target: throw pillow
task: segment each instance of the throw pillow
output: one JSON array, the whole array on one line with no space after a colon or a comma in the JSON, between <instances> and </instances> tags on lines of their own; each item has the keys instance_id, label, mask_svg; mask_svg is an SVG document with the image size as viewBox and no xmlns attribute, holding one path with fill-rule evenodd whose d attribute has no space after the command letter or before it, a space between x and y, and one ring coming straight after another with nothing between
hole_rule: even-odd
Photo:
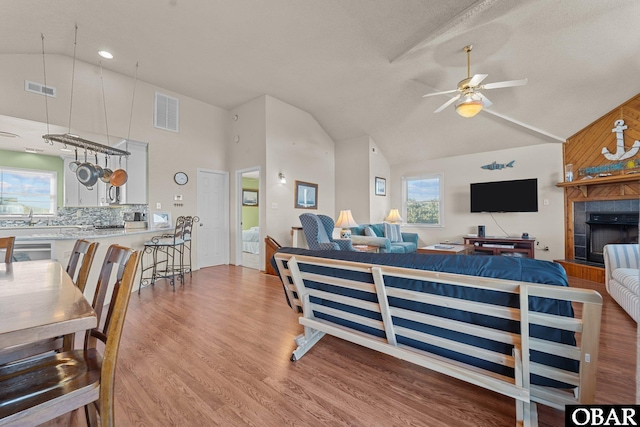
<instances>
[{"instance_id":1,"label":"throw pillow","mask_svg":"<svg viewBox=\"0 0 640 427\"><path fill-rule=\"evenodd\" d=\"M376 237L376 235L373 229L369 226L368 226L364 228L364 235L367 236Z\"/></svg>"},{"instance_id":2,"label":"throw pillow","mask_svg":"<svg viewBox=\"0 0 640 427\"><path fill-rule=\"evenodd\" d=\"M399 224L393 224L385 222L384 227L385 237L387 237L391 243L398 242L403 242Z\"/></svg>"}]
</instances>

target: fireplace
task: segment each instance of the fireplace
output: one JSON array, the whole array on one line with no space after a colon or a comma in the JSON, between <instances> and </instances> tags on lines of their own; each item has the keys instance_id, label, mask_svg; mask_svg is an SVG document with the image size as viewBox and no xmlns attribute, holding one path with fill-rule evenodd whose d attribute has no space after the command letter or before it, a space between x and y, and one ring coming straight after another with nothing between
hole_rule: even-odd
<instances>
[{"instance_id":1,"label":"fireplace","mask_svg":"<svg viewBox=\"0 0 640 427\"><path fill-rule=\"evenodd\" d=\"M606 244L615 243L619 244L632 243L638 243L638 232L639 216L638 212L622 213L608 212L587 212L586 231L586 261L594 263L604 265L603 249Z\"/></svg>"}]
</instances>

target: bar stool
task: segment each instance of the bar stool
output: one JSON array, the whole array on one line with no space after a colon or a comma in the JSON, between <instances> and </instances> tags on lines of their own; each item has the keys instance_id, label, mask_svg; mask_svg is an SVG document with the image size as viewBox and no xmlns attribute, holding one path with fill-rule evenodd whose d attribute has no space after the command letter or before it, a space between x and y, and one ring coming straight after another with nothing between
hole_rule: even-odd
<instances>
[{"instance_id":1,"label":"bar stool","mask_svg":"<svg viewBox=\"0 0 640 427\"><path fill-rule=\"evenodd\" d=\"M181 233L180 237L183 241L183 245L176 249L180 251L180 263L183 276L188 272L191 279L192 275L192 267L191 248L192 240L193 224L199 222L199 216L181 216L177 218L176 225L176 230L178 230L178 226L182 223ZM186 253L188 250L188 258L186 258Z\"/></svg>"},{"instance_id":2,"label":"bar stool","mask_svg":"<svg viewBox=\"0 0 640 427\"><path fill-rule=\"evenodd\" d=\"M154 285L157 279L168 279L175 292L175 276L184 284L183 260L185 239L183 239L184 231L185 217L180 216L177 220L174 232L152 237L150 241L145 242L143 254L151 254L151 264L146 266L145 265L144 255L141 259L141 276L138 293L140 293L142 286ZM145 272L151 270L150 277L145 277Z\"/></svg>"}]
</instances>

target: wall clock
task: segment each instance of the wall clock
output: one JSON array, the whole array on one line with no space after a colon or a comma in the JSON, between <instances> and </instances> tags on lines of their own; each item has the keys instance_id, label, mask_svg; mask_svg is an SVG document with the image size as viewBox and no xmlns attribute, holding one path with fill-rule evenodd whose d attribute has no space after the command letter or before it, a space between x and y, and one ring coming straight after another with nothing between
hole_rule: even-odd
<instances>
[{"instance_id":1,"label":"wall clock","mask_svg":"<svg viewBox=\"0 0 640 427\"><path fill-rule=\"evenodd\" d=\"M188 181L188 177L186 173L182 172L177 172L174 176L174 181L179 185L185 185Z\"/></svg>"}]
</instances>

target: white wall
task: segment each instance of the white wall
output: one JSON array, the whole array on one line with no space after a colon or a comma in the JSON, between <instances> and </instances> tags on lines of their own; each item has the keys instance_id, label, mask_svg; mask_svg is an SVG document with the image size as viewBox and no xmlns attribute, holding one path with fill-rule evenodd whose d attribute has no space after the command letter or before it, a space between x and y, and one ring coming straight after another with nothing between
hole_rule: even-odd
<instances>
[{"instance_id":1,"label":"white wall","mask_svg":"<svg viewBox=\"0 0 640 427\"><path fill-rule=\"evenodd\" d=\"M144 82L144 64L140 64L131 124L130 139L149 143L149 210L154 212L157 203L161 203L161 211L171 211L173 219L180 215L196 215L196 168L227 170L228 111ZM42 55L0 55L0 94L0 114L43 122L47 121L43 96L24 91L24 79L43 83ZM72 118L72 133L82 136L83 131L98 134L107 134L99 67L76 60ZM134 81L135 64L132 64L131 77L103 69L104 87L109 134L124 138L128 137ZM57 87L57 98L48 98L49 123L67 127L69 122L73 58L57 55L46 55L47 85ZM179 133L156 129L153 125L154 91L178 98L180 103ZM177 170L186 172L190 179L186 185L178 186L172 179ZM182 207L173 206L175 194L182 194ZM111 137L110 143L114 144L120 139ZM194 251L193 260L198 259ZM197 226L194 235L197 240Z\"/></svg>"},{"instance_id":2,"label":"white wall","mask_svg":"<svg viewBox=\"0 0 640 427\"><path fill-rule=\"evenodd\" d=\"M388 161L379 149L372 138L369 138L369 144L368 148L369 158L369 194L370 196L369 223L378 223L382 222L389 212L391 205L390 189L391 183L391 169ZM386 196L379 196L375 194L375 177L385 178L387 187Z\"/></svg>"},{"instance_id":3,"label":"white wall","mask_svg":"<svg viewBox=\"0 0 640 427\"><path fill-rule=\"evenodd\" d=\"M265 213L266 200L264 172L266 164L266 97L261 96L234 109L228 114L229 131L228 168L231 172L230 185L230 262L237 265L241 260L236 258L236 250L238 235L238 217L241 201L239 194L239 189L236 185L236 176L238 171L257 167L261 170L259 193L259 217L261 228L261 246L264 240L266 220ZM237 120L233 119L237 114ZM260 252L263 253L263 245Z\"/></svg>"},{"instance_id":4,"label":"white wall","mask_svg":"<svg viewBox=\"0 0 640 427\"><path fill-rule=\"evenodd\" d=\"M424 162L398 165L392 168L392 206L401 208L401 182L403 176L417 176L436 173L444 173L444 228L427 228L403 227L404 231L418 232L420 239L420 245L428 245L447 241L453 242L460 241L465 234L477 232L477 225L486 225L486 236L505 236L489 213L470 213L469 190L469 183L534 178L538 178L538 197L539 211L535 213L494 213L493 216L499 225L511 236L520 236L524 231L539 241L540 247L549 246L549 251L536 250L536 258L550 260L564 258L564 201L563 190L554 185L562 180L562 144L549 143L541 145L439 159ZM494 162L507 163L515 159L514 167L500 170L485 170L480 167ZM549 201L548 206L543 203L544 199Z\"/></svg>"},{"instance_id":5,"label":"white wall","mask_svg":"<svg viewBox=\"0 0 640 427\"><path fill-rule=\"evenodd\" d=\"M335 154L336 179L335 208L333 218L337 220L340 210L351 210L355 221L359 223L368 223L370 215L370 199L369 184L370 172L369 149L370 139L367 135L349 140L341 141L336 145Z\"/></svg>"},{"instance_id":6,"label":"white wall","mask_svg":"<svg viewBox=\"0 0 640 427\"><path fill-rule=\"evenodd\" d=\"M388 214L390 203L389 190L386 196L375 196L375 177L385 178L389 187L391 175L389 163L370 136L363 136L339 142L336 146L336 209L336 219L340 210L350 209L356 222L363 224L383 221L384 217Z\"/></svg>"},{"instance_id":7,"label":"white wall","mask_svg":"<svg viewBox=\"0 0 640 427\"><path fill-rule=\"evenodd\" d=\"M266 95L266 144L267 148L266 167L263 182L266 198L266 224L264 232L277 240L281 245L291 246L291 226L300 226L299 215L306 212L328 215L335 218L335 146L334 142L311 115L306 112L272 97ZM294 209L295 184L296 180L318 184L318 210ZM287 177L287 184L280 184L277 178L280 171Z\"/></svg>"}]
</instances>

